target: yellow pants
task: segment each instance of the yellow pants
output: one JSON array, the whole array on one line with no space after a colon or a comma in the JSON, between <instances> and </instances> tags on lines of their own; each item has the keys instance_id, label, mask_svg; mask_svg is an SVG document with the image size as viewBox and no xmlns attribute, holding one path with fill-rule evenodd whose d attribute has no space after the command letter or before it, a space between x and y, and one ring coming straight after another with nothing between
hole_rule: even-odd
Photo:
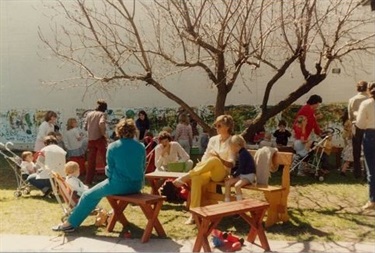
<instances>
[{"instance_id":1,"label":"yellow pants","mask_svg":"<svg viewBox=\"0 0 375 253\"><path fill-rule=\"evenodd\" d=\"M222 163L218 157L213 157L203 162L198 163L195 168L192 169L189 173L191 180L191 196L190 208L201 206L202 196L205 191L204 187L210 182L210 180L217 182L224 180L228 173L225 167Z\"/></svg>"}]
</instances>

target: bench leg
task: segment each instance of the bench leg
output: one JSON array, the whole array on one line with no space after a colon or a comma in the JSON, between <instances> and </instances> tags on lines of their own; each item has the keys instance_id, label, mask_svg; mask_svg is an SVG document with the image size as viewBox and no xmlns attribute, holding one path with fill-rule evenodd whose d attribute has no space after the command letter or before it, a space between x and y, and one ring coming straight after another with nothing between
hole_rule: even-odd
<instances>
[{"instance_id":1,"label":"bench leg","mask_svg":"<svg viewBox=\"0 0 375 253\"><path fill-rule=\"evenodd\" d=\"M246 222L250 224L250 229L247 237L247 241L252 242L250 243L254 244L257 235L261 244L261 247L267 251L270 251L270 247L263 227L262 222L264 215L267 209L262 209L264 210L251 211L251 217L247 215L244 213L240 214L240 215Z\"/></svg>"},{"instance_id":2,"label":"bench leg","mask_svg":"<svg viewBox=\"0 0 375 253\"><path fill-rule=\"evenodd\" d=\"M198 232L193 248L192 252L200 252L200 251L203 246L204 252L211 252L211 248L209 244L208 237L209 237L211 232L217 225L220 222L221 218L212 222L210 220L206 219L201 219L197 217L194 217L195 220L198 227Z\"/></svg>"},{"instance_id":3,"label":"bench leg","mask_svg":"<svg viewBox=\"0 0 375 253\"><path fill-rule=\"evenodd\" d=\"M289 217L287 211L287 205L286 201L285 193L281 192L281 191L279 192L264 192L265 197L270 206L267 213L267 218L265 222L265 226L266 228L271 226L278 222L285 222L289 220Z\"/></svg>"},{"instance_id":4,"label":"bench leg","mask_svg":"<svg viewBox=\"0 0 375 253\"><path fill-rule=\"evenodd\" d=\"M107 226L107 230L108 232L112 232L115 225L118 220L124 227L128 224L128 222L126 218L123 213L123 212L129 203L128 202L120 201L111 198L107 198L107 199L113 210L113 213L109 219L108 225Z\"/></svg>"},{"instance_id":5,"label":"bench leg","mask_svg":"<svg viewBox=\"0 0 375 253\"><path fill-rule=\"evenodd\" d=\"M158 215L160 210L162 206L163 201L158 201L158 202L154 204L154 208L153 209L152 204L148 204L142 205L140 206L143 212L148 220L146 227L142 236L141 242L143 243L147 242L150 238L152 231L154 227L156 231L158 235L158 236L163 237L167 236L159 220L158 219Z\"/></svg>"}]
</instances>

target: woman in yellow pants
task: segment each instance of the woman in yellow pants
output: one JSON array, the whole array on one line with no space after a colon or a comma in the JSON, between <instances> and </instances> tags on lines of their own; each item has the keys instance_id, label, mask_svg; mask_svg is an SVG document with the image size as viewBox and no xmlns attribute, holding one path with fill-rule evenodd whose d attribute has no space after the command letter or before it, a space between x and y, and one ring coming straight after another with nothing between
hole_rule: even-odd
<instances>
[{"instance_id":1,"label":"woman in yellow pants","mask_svg":"<svg viewBox=\"0 0 375 253\"><path fill-rule=\"evenodd\" d=\"M204 186L208 184L210 180L217 182L223 181L225 177L229 174L231 169L234 165L235 161L235 156L230 147L230 140L234 125L233 118L229 115L222 115L217 117L214 124L218 134L210 138L207 148L202 158L202 161L197 164L189 173L179 178L174 181L175 186L180 187L191 179L191 199L190 206L191 208L201 206L203 191L204 193ZM194 221L191 215L185 224L193 224Z\"/></svg>"}]
</instances>

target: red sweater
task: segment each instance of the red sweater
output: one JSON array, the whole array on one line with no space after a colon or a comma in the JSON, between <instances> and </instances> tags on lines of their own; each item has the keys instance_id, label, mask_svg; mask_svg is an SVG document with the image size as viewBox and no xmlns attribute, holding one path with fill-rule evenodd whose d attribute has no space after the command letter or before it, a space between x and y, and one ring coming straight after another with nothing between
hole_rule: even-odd
<instances>
[{"instance_id":1,"label":"red sweater","mask_svg":"<svg viewBox=\"0 0 375 253\"><path fill-rule=\"evenodd\" d=\"M296 118L294 122L293 127L295 134L295 139L307 140L311 133L313 129L315 133L315 134L319 135L321 134L321 130L316 120L315 116L315 112L314 108L310 105L306 103L298 112ZM303 129L301 128L301 124L298 123L297 120L299 116L303 116L307 118L307 123L305 128L305 132L303 134Z\"/></svg>"}]
</instances>

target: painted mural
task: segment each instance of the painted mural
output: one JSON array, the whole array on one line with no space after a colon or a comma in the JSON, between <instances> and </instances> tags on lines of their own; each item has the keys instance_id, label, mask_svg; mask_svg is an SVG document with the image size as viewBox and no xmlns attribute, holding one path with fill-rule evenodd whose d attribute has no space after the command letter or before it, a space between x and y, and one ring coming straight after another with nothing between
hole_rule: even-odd
<instances>
[{"instance_id":1,"label":"painted mural","mask_svg":"<svg viewBox=\"0 0 375 253\"><path fill-rule=\"evenodd\" d=\"M2 142L11 141L15 143L34 143L38 127L43 120L46 110L19 109L19 110L14 109L0 113L0 139ZM147 107L143 108L111 108L107 111L108 115L107 119L108 131L109 137L114 130L114 128L121 118L132 118L137 119L138 112L142 110L146 111L150 120L152 132L156 135L163 127L168 126L174 130L178 122L178 116L181 112L181 109L168 107ZM319 123L323 129L331 128L336 130L334 135L335 140L340 143L342 126L340 119L346 106L344 103L321 105L318 111L322 116ZM245 122L255 117L259 111L259 106L239 105L231 105L226 107L226 113L232 115L235 121L235 133L241 133L245 128ZM271 132L275 131L279 120L284 118L288 123L290 128L294 118L301 105L292 105L281 113L268 121L265 127L267 131ZM214 121L214 106L203 106L193 108L209 125ZM79 126L83 129L85 117L90 110L84 108L76 109L76 117L79 122ZM60 121L57 123L63 133L64 133L67 118L64 118L64 122L60 122L63 116L60 112L57 112ZM201 128L197 126L197 134L202 132Z\"/></svg>"},{"instance_id":2,"label":"painted mural","mask_svg":"<svg viewBox=\"0 0 375 253\"><path fill-rule=\"evenodd\" d=\"M34 143L37 133L38 128L44 119L44 116L47 110L41 110L21 109L19 110L14 109L4 112L0 112L0 139L3 141L10 141L14 143ZM61 115L59 111L55 111L60 119ZM57 125L61 128L61 122L57 121Z\"/></svg>"}]
</instances>

